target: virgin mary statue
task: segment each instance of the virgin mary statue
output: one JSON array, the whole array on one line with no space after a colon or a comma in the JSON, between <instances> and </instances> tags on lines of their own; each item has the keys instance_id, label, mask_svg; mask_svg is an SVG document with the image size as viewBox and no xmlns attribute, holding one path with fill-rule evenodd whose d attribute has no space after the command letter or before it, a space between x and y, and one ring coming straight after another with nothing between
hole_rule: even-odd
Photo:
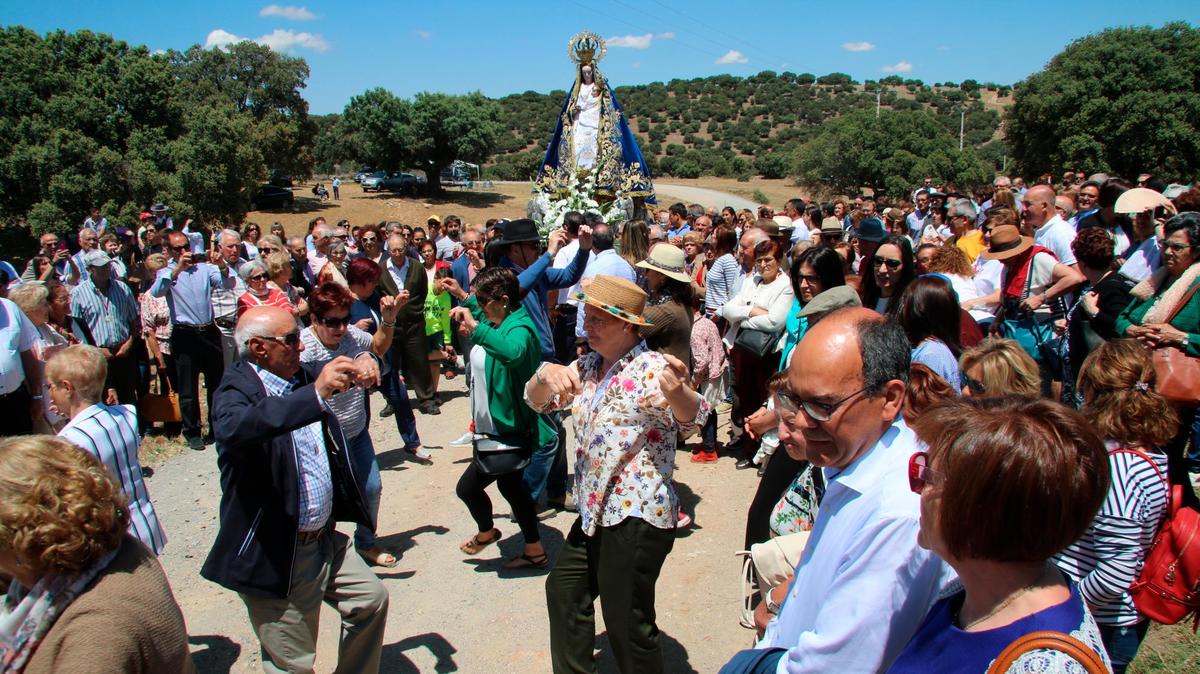
<instances>
[{"instance_id":1,"label":"virgin mary statue","mask_svg":"<svg viewBox=\"0 0 1200 674\"><path fill-rule=\"evenodd\" d=\"M542 191L560 195L566 192L574 178L590 177L595 183L594 196L612 198L619 196L654 203L654 190L651 175L621 107L613 91L597 67L606 52L604 40L592 33L584 32L573 37L568 44L568 55L576 65L576 77L564 103L538 175L537 182Z\"/></svg>"}]
</instances>

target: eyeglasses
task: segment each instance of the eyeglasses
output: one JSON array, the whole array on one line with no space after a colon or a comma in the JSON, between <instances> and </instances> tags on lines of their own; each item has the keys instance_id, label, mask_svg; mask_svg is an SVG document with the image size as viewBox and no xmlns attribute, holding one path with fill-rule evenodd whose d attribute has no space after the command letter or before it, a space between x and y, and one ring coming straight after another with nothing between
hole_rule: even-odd
<instances>
[{"instance_id":1,"label":"eyeglasses","mask_svg":"<svg viewBox=\"0 0 1200 674\"><path fill-rule=\"evenodd\" d=\"M1164 252L1169 250L1175 252L1181 252L1192 247L1190 244L1185 244L1177 242L1164 241L1160 241L1159 246Z\"/></svg>"},{"instance_id":2,"label":"eyeglasses","mask_svg":"<svg viewBox=\"0 0 1200 674\"><path fill-rule=\"evenodd\" d=\"M328 328L334 329L347 326L350 322L349 315L341 317L321 317L315 318L315 321Z\"/></svg>"},{"instance_id":3,"label":"eyeglasses","mask_svg":"<svg viewBox=\"0 0 1200 674\"><path fill-rule=\"evenodd\" d=\"M902 267L903 261L899 259L889 258L877 256L873 260L873 266L877 268L881 267L885 265L891 270L896 270Z\"/></svg>"},{"instance_id":4,"label":"eyeglasses","mask_svg":"<svg viewBox=\"0 0 1200 674\"><path fill-rule=\"evenodd\" d=\"M253 275L248 278L249 281L265 281L269 280L269 275L263 273Z\"/></svg>"},{"instance_id":5,"label":"eyeglasses","mask_svg":"<svg viewBox=\"0 0 1200 674\"><path fill-rule=\"evenodd\" d=\"M374 236L368 237L360 237L359 241L364 244L377 242L378 238Z\"/></svg>"},{"instance_id":6,"label":"eyeglasses","mask_svg":"<svg viewBox=\"0 0 1200 674\"><path fill-rule=\"evenodd\" d=\"M927 452L922 451L913 454L908 464L908 477L911 491L920 495L926 485L936 485L942 482L942 476L928 467L928 461Z\"/></svg>"},{"instance_id":7,"label":"eyeglasses","mask_svg":"<svg viewBox=\"0 0 1200 674\"><path fill-rule=\"evenodd\" d=\"M271 341L282 344L291 348L296 348L300 343L300 333L297 331L293 331L281 337L271 336L258 336L262 339Z\"/></svg>"},{"instance_id":8,"label":"eyeglasses","mask_svg":"<svg viewBox=\"0 0 1200 674\"><path fill-rule=\"evenodd\" d=\"M853 398L865 392L867 388L862 388L832 403L824 403L808 400L801 400L789 391L781 390L775 393L776 399L780 404L776 409L788 412L793 415L801 410L814 421L821 422L828 421L836 412L838 408ZM779 414L781 421L784 415Z\"/></svg>"},{"instance_id":9,"label":"eyeglasses","mask_svg":"<svg viewBox=\"0 0 1200 674\"><path fill-rule=\"evenodd\" d=\"M984 395L986 392L986 386L980 381L970 377L964 372L960 372L960 380L970 391L973 395Z\"/></svg>"},{"instance_id":10,"label":"eyeglasses","mask_svg":"<svg viewBox=\"0 0 1200 674\"><path fill-rule=\"evenodd\" d=\"M174 252L182 252L189 249L189 245L187 244L176 246L169 246L169 249Z\"/></svg>"}]
</instances>

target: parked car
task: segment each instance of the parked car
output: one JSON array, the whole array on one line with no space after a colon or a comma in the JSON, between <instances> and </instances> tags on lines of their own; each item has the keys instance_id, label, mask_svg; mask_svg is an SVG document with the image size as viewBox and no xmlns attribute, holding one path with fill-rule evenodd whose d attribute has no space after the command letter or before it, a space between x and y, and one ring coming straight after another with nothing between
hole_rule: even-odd
<instances>
[{"instance_id":1,"label":"parked car","mask_svg":"<svg viewBox=\"0 0 1200 674\"><path fill-rule=\"evenodd\" d=\"M363 179L363 191L385 191L416 192L420 183L417 176L407 172L393 171L385 174L379 172Z\"/></svg>"},{"instance_id":2,"label":"parked car","mask_svg":"<svg viewBox=\"0 0 1200 674\"><path fill-rule=\"evenodd\" d=\"M295 197L291 189L270 184L264 184L259 187L251 199L252 210L270 210L288 208L294 205Z\"/></svg>"},{"instance_id":3,"label":"parked car","mask_svg":"<svg viewBox=\"0 0 1200 674\"><path fill-rule=\"evenodd\" d=\"M352 179L356 182L361 183L365 177L376 172L374 168L369 166L365 166L353 174Z\"/></svg>"},{"instance_id":4,"label":"parked car","mask_svg":"<svg viewBox=\"0 0 1200 674\"><path fill-rule=\"evenodd\" d=\"M289 188L293 187L292 177L288 174L280 170L276 169L271 171L268 182L271 185L283 188Z\"/></svg>"}]
</instances>

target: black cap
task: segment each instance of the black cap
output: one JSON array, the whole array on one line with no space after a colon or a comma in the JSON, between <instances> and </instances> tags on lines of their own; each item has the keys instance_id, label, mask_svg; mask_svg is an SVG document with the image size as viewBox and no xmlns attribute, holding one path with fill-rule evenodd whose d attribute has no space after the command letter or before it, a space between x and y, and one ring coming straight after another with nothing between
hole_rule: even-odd
<instances>
[{"instance_id":1,"label":"black cap","mask_svg":"<svg viewBox=\"0 0 1200 674\"><path fill-rule=\"evenodd\" d=\"M887 236L882 221L872 216L861 221L855 229L851 230L850 235L851 237L877 243L883 241Z\"/></svg>"},{"instance_id":2,"label":"black cap","mask_svg":"<svg viewBox=\"0 0 1200 674\"><path fill-rule=\"evenodd\" d=\"M537 242L542 240L537 228L537 224L532 219L520 219L510 221L505 225L502 237L499 239L500 243L507 244L530 242Z\"/></svg>"}]
</instances>

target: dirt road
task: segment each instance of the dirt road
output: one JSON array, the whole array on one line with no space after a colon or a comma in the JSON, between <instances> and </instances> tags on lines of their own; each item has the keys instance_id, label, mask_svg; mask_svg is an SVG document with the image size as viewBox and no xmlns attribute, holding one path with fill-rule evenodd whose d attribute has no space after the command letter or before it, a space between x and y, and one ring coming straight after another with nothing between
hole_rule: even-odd
<instances>
[{"instance_id":1,"label":"dirt road","mask_svg":"<svg viewBox=\"0 0 1200 674\"><path fill-rule=\"evenodd\" d=\"M720 209L726 206L730 206L738 210L745 208L757 213L759 204L751 200L728 193L708 188L676 184L656 182L655 185L656 191L660 193L659 200L660 205L667 205L667 198L672 197L682 200L686 203L698 203L706 208L713 207Z\"/></svg>"},{"instance_id":2,"label":"dirt road","mask_svg":"<svg viewBox=\"0 0 1200 674\"><path fill-rule=\"evenodd\" d=\"M499 570L500 558L515 555L521 544L518 528L507 517L509 508L493 487L489 489L504 539L475 557L464 556L457 546L475 531L466 508L456 497L453 489L470 455L470 448L451 448L446 444L465 430L470 415L462 377L442 384L451 397L440 416L418 416L419 431L434 457L430 467L414 463L404 454L392 419L372 419L372 435L382 470L383 492L379 530L383 543L397 550L401 560L395 569L376 569L391 595L382 672L540 673L550 671L544 589L545 572L511 572ZM691 464L682 453L676 475L681 496L696 523L680 533L657 586L658 625L662 629L667 672L715 672L735 651L748 645L751 634L737 625L740 563L734 555L743 540L745 511L757 482L753 471L735 471L731 457L711 465ZM261 671L257 644L238 595L201 578L198 573L215 535L220 492L215 449L181 454L160 465L147 484L170 540L161 559L186 619L197 665L202 674ZM316 671L331 671L336 661L338 626L336 614L326 608L322 613ZM542 535L552 560L576 515L562 512L543 522ZM603 636L598 641L602 671L614 671ZM383 402L376 394L371 409L379 410ZM598 608L598 633L604 632Z\"/></svg>"}]
</instances>

